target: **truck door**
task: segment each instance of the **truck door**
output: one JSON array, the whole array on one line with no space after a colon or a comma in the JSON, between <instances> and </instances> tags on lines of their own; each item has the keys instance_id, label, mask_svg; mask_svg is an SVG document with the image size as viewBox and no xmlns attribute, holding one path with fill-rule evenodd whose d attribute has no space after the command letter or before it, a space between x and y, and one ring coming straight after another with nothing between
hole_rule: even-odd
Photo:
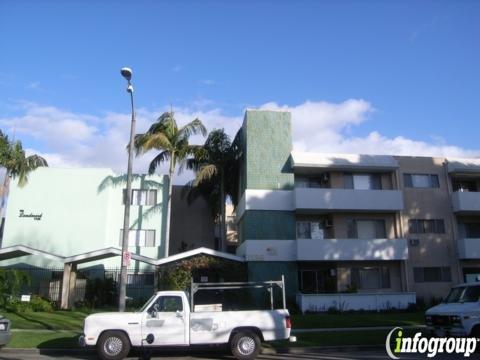
<instances>
[{"instance_id":1,"label":"truck door","mask_svg":"<svg viewBox=\"0 0 480 360\"><path fill-rule=\"evenodd\" d=\"M142 323L142 333L144 340L151 333L154 337L154 341L150 346L173 345L187 345L188 315L185 309L181 296L169 295L160 295L155 301L144 315ZM145 341L143 345L148 345Z\"/></svg>"}]
</instances>

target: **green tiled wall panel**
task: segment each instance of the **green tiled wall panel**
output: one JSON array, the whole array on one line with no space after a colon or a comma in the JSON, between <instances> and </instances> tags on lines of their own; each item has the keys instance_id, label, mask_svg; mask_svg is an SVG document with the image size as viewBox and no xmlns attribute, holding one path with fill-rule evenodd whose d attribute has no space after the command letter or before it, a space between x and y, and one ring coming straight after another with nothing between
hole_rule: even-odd
<instances>
[{"instance_id":1,"label":"green tiled wall panel","mask_svg":"<svg viewBox=\"0 0 480 360\"><path fill-rule=\"evenodd\" d=\"M285 276L286 292L287 299L290 301L295 301L295 296L298 290L298 283L297 266L296 262L248 262L248 277L249 281L257 281L280 280L282 274Z\"/></svg>"},{"instance_id":2,"label":"green tiled wall panel","mask_svg":"<svg viewBox=\"0 0 480 360\"><path fill-rule=\"evenodd\" d=\"M241 228L242 237L241 241L245 240L273 239L278 240L291 240L296 238L295 223L295 216L294 212L288 211L274 211L252 210L246 210L241 221L242 230Z\"/></svg>"},{"instance_id":3,"label":"green tiled wall panel","mask_svg":"<svg viewBox=\"0 0 480 360\"><path fill-rule=\"evenodd\" d=\"M245 142L246 148L245 154L247 175L246 184L246 189L266 189L270 190L281 189L293 189L294 177L291 169L290 156L292 149L291 116L289 112L275 112L248 110L246 114L243 127L245 131Z\"/></svg>"}]
</instances>

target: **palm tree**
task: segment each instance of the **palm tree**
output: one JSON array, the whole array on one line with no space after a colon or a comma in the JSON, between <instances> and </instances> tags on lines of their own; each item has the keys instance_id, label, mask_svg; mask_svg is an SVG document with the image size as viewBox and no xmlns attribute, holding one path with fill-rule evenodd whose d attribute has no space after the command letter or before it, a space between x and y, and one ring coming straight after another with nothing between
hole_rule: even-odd
<instances>
[{"instance_id":1,"label":"palm tree","mask_svg":"<svg viewBox=\"0 0 480 360\"><path fill-rule=\"evenodd\" d=\"M209 134L201 150L196 152L194 158L187 160L187 167L195 171L195 179L189 182L187 199L191 202L199 196L204 196L209 203L215 217L220 217L221 250L226 251L226 199L228 195L234 204L236 203L237 193L238 172L237 163L238 152L236 146L231 142L229 137L224 131L224 129L216 129Z\"/></svg>"},{"instance_id":2,"label":"palm tree","mask_svg":"<svg viewBox=\"0 0 480 360\"><path fill-rule=\"evenodd\" d=\"M201 133L204 137L207 132L201 120L195 119L182 127L179 128L174 117L174 113L171 111L162 114L146 133L136 135L134 144L137 154L137 156L151 150L156 150L160 151L149 164L148 174L154 174L157 168L162 162L169 162L169 183L167 204L166 227L166 235L165 256L169 256L170 226L171 208L172 186L175 169L179 165L179 173L184 168L187 157L192 156L195 152L199 150L200 146L189 144L189 136Z\"/></svg>"},{"instance_id":3,"label":"palm tree","mask_svg":"<svg viewBox=\"0 0 480 360\"><path fill-rule=\"evenodd\" d=\"M6 197L8 193L10 179L18 179L18 187L24 187L28 182L28 175L34 170L39 167L48 166L47 161L42 157L35 154L28 156L27 157L20 141L11 142L5 134L0 130L0 166L5 168L5 175L2 193L1 213L3 214L6 203Z\"/></svg>"}]
</instances>

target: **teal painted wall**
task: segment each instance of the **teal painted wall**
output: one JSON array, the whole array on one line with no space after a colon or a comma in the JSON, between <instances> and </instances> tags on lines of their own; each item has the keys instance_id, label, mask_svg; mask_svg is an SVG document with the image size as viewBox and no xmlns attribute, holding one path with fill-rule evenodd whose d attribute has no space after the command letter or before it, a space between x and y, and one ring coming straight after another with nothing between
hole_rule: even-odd
<instances>
[{"instance_id":1,"label":"teal painted wall","mask_svg":"<svg viewBox=\"0 0 480 360\"><path fill-rule=\"evenodd\" d=\"M244 239L251 240L263 240L267 239L278 240L291 240L296 238L295 227L295 214L291 211L273 211L249 210L244 213L241 224L242 228L241 232Z\"/></svg>"},{"instance_id":2,"label":"teal painted wall","mask_svg":"<svg viewBox=\"0 0 480 360\"><path fill-rule=\"evenodd\" d=\"M280 112L252 110L247 110L244 121L243 127L245 144L246 168L246 189L263 189L267 190L288 189L292 189L294 184L294 176L291 168L290 157L292 149L291 116L290 112Z\"/></svg>"},{"instance_id":3,"label":"teal painted wall","mask_svg":"<svg viewBox=\"0 0 480 360\"><path fill-rule=\"evenodd\" d=\"M295 297L298 290L298 285L297 264L294 262L249 262L247 263L249 281L259 281L280 280L282 274L285 276L286 291L287 301L295 301Z\"/></svg>"},{"instance_id":4,"label":"teal painted wall","mask_svg":"<svg viewBox=\"0 0 480 360\"><path fill-rule=\"evenodd\" d=\"M20 188L12 181L7 209L4 236L2 246L25 245L64 256L68 256L109 247L119 247L120 231L123 226L123 191L125 183L108 186L102 191L97 188L108 177L117 177L110 169L69 169L39 168L30 175L29 182L24 188ZM156 247L130 247L130 251L153 258L163 257L165 240L164 228L166 208L165 200L168 189L168 178L162 176L144 177L134 181L131 188L148 188L157 189L157 204L154 208L150 206L131 206L131 228L155 230ZM42 257L29 256L1 263L2 266L19 262L36 266L60 266ZM84 266L101 264L107 267L120 267L120 257L89 263ZM27 213L42 214L41 220L37 221L31 218L19 217L20 209ZM144 268L149 266L132 262L132 268Z\"/></svg>"}]
</instances>

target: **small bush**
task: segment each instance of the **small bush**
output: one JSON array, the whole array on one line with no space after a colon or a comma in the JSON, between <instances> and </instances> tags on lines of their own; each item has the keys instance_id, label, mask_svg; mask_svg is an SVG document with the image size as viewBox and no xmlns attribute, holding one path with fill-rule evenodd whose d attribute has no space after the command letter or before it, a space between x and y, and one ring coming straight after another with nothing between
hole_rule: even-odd
<instances>
[{"instance_id":1,"label":"small bush","mask_svg":"<svg viewBox=\"0 0 480 360\"><path fill-rule=\"evenodd\" d=\"M27 304L30 304L32 311L37 312L52 312L53 308L52 304L48 301L38 296L32 296L31 301Z\"/></svg>"},{"instance_id":2,"label":"small bush","mask_svg":"<svg viewBox=\"0 0 480 360\"><path fill-rule=\"evenodd\" d=\"M6 305L7 310L18 313L33 312L52 312L53 308L52 304L48 301L38 296L34 295L31 298L30 302L22 302L17 298L10 298L7 302L7 307Z\"/></svg>"}]
</instances>

